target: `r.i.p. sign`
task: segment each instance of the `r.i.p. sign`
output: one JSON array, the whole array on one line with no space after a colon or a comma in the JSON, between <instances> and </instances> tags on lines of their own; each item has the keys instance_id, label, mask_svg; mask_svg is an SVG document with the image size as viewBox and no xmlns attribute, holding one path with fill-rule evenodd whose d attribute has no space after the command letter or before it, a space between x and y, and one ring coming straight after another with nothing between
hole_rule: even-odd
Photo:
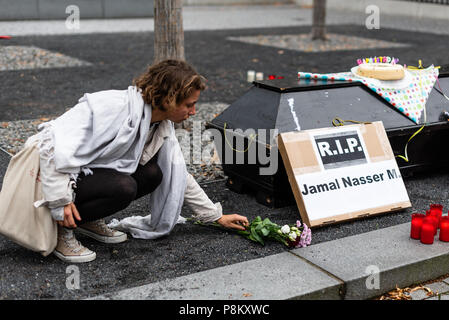
<instances>
[{"instance_id":1,"label":"r.i.p. sign","mask_svg":"<svg viewBox=\"0 0 449 320\"><path fill-rule=\"evenodd\" d=\"M375 122L368 124L352 125L343 127L319 129L284 133L280 134L278 141L279 147L294 195L302 218L310 226L316 226L402 209L411 206L408 195L386 134L382 122Z\"/></svg>"}]
</instances>

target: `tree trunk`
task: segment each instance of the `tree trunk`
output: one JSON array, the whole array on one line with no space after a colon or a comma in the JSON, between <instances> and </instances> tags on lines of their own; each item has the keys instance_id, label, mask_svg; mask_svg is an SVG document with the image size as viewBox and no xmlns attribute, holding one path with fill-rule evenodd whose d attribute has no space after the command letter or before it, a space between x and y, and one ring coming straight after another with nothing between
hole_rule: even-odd
<instances>
[{"instance_id":1,"label":"tree trunk","mask_svg":"<svg viewBox=\"0 0 449 320\"><path fill-rule=\"evenodd\" d=\"M326 0L313 0L313 14L312 35L312 40L327 40L326 35L325 19L326 13Z\"/></svg>"},{"instance_id":2,"label":"tree trunk","mask_svg":"<svg viewBox=\"0 0 449 320\"><path fill-rule=\"evenodd\" d=\"M167 59L174 59L185 60L184 47L184 37L182 13L182 0L154 0L154 64ZM184 128L185 126L185 120L181 123L175 123L175 129Z\"/></svg>"},{"instance_id":3,"label":"tree trunk","mask_svg":"<svg viewBox=\"0 0 449 320\"><path fill-rule=\"evenodd\" d=\"M184 38L182 12L182 0L154 0L154 64L166 59L185 59L184 52Z\"/></svg>"}]
</instances>

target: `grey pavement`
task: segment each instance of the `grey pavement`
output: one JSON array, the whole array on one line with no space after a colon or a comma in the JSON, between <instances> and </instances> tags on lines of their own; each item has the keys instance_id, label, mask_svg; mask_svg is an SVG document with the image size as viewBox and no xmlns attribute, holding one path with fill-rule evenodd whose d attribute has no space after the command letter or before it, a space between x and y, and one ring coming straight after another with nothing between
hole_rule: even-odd
<instances>
[{"instance_id":1,"label":"grey pavement","mask_svg":"<svg viewBox=\"0 0 449 320\"><path fill-rule=\"evenodd\" d=\"M262 258L163 281L93 297L90 299L169 299L206 300L210 299L227 300L242 299L246 300L313 299L331 300L338 299L357 300L374 298L397 287L405 287L411 284L423 282L449 272L449 243L438 241L438 234L433 245L421 244L419 240L409 238L410 222L394 226L318 244ZM426 286L436 293L443 294L449 292L449 284L444 281ZM413 300L422 300L430 297L420 291L415 291L412 295Z\"/></svg>"},{"instance_id":2,"label":"grey pavement","mask_svg":"<svg viewBox=\"0 0 449 320\"><path fill-rule=\"evenodd\" d=\"M308 25L310 18L310 9L300 10L299 6L289 5L283 6L195 6L183 8L183 26L185 31L206 30L220 30L250 28L277 27ZM74 34L99 33L136 32L154 31L154 18L103 19L83 19L81 12L80 17L80 29L68 29L65 25L65 20L29 21L0 21L0 29L2 33L14 36L35 35Z\"/></svg>"},{"instance_id":3,"label":"grey pavement","mask_svg":"<svg viewBox=\"0 0 449 320\"><path fill-rule=\"evenodd\" d=\"M449 274L449 244L436 241L433 245L425 245L409 238L410 216L412 212L423 212L432 203L441 203L448 209L449 175L447 171L406 178L405 182L413 207L407 210L313 230L312 246L289 251L277 244L268 244L264 247L246 241L229 232L223 232L191 225L177 226L170 237L151 242L133 239L122 245L102 246L81 238L83 242L98 253L98 259L90 264L79 266L83 280L81 290L68 290L65 285L67 266L53 257L42 258L0 237L0 299L144 299L163 300L168 299L211 300L356 299L370 299L399 286L407 286ZM280 6L185 7L184 12L185 30L210 30L254 28L270 28L290 26L310 26L311 9L288 5ZM153 19L81 20L81 29L73 31L66 29L63 21L0 22L1 33L15 36L87 33L152 32ZM234 194L223 186L224 182L218 181L204 186L207 194L215 201L222 201L227 212L248 213L248 217L265 216L280 224L289 223L299 215L295 206L274 210L258 205L251 196ZM446 20L404 18L382 15L381 27L409 31L417 30L433 34L449 34ZM331 10L328 15L328 24L363 26L366 16ZM118 217L145 212L145 202L137 202ZM446 278L432 286L444 299L449 282ZM4 172L9 157L0 151L0 166ZM412 299L435 299L415 290Z\"/></svg>"},{"instance_id":4,"label":"grey pavement","mask_svg":"<svg viewBox=\"0 0 449 320\"><path fill-rule=\"evenodd\" d=\"M312 22L312 9L295 5L283 5L279 6L267 5L236 5L234 6L189 6L183 8L183 26L185 31L212 30L223 30L296 26L310 26ZM65 20L19 21L0 21L1 34L15 36L38 35L68 35L98 33L143 32L154 31L154 18L87 19L80 14L80 29L68 29L65 25ZM448 24L449 20L428 18L406 17L388 14L388 12L380 12L380 28L389 28L399 30L425 32L437 34L449 34ZM329 26L336 25L351 24L355 26L365 26L367 15L364 11L351 11L331 8L327 11L326 22Z\"/></svg>"},{"instance_id":5,"label":"grey pavement","mask_svg":"<svg viewBox=\"0 0 449 320\"><path fill-rule=\"evenodd\" d=\"M240 263L197 273L191 275L163 281L91 298L92 299L130 299L135 300L139 299L196 300L234 300L238 299L251 300L277 300L292 299L305 296L312 298L338 299L341 282L331 277L325 273L290 253L286 252Z\"/></svg>"}]
</instances>

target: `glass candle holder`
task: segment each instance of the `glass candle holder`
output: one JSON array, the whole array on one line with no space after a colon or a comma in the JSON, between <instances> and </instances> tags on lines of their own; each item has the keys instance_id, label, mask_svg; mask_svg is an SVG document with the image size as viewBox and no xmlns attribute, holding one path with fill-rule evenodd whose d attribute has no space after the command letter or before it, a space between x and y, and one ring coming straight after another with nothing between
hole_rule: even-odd
<instances>
[{"instance_id":1,"label":"glass candle holder","mask_svg":"<svg viewBox=\"0 0 449 320\"><path fill-rule=\"evenodd\" d=\"M421 243L426 244L431 244L434 242L435 228L434 223L431 221L427 220L427 218L426 217L423 221L422 227L421 228L421 232L420 239Z\"/></svg>"},{"instance_id":2,"label":"glass candle holder","mask_svg":"<svg viewBox=\"0 0 449 320\"><path fill-rule=\"evenodd\" d=\"M428 223L432 223L434 227L434 233L436 234L438 230L439 220L437 216L431 214L428 216L426 216L427 221Z\"/></svg>"},{"instance_id":3,"label":"glass candle holder","mask_svg":"<svg viewBox=\"0 0 449 320\"><path fill-rule=\"evenodd\" d=\"M429 215L429 216L433 217L436 221L436 228L438 229L440 225L440 220L442 216L439 212L433 211L431 211Z\"/></svg>"},{"instance_id":4,"label":"glass candle holder","mask_svg":"<svg viewBox=\"0 0 449 320\"><path fill-rule=\"evenodd\" d=\"M412 214L411 226L411 230L410 237L413 239L420 239L421 231L422 224L425 217L425 215L424 214L414 213L416 214Z\"/></svg>"},{"instance_id":5,"label":"glass candle holder","mask_svg":"<svg viewBox=\"0 0 449 320\"><path fill-rule=\"evenodd\" d=\"M439 240L445 242L449 242L449 217L445 216L446 217L442 217L440 221L440 229Z\"/></svg>"},{"instance_id":6,"label":"glass candle holder","mask_svg":"<svg viewBox=\"0 0 449 320\"><path fill-rule=\"evenodd\" d=\"M436 211L440 213L441 214L442 214L443 208L444 207L440 204L432 204L431 203L430 208L431 213L432 211Z\"/></svg>"}]
</instances>

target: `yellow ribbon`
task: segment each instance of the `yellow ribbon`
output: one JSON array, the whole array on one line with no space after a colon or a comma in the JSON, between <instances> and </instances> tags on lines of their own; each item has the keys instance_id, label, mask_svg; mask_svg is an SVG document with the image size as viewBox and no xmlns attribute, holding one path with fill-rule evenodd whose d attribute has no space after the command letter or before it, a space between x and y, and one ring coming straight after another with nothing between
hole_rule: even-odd
<instances>
[{"instance_id":1,"label":"yellow ribbon","mask_svg":"<svg viewBox=\"0 0 449 320\"><path fill-rule=\"evenodd\" d=\"M424 69L424 67L422 65L422 61L420 58L419 62L419 66L418 67L412 66L407 66L407 69L412 70L417 70Z\"/></svg>"},{"instance_id":2,"label":"yellow ribbon","mask_svg":"<svg viewBox=\"0 0 449 320\"><path fill-rule=\"evenodd\" d=\"M228 140L226 134L226 127L227 125L225 121L224 126L224 135L226 143L228 144L231 149L237 152L243 152L241 153L247 152L251 144L257 136L257 134L251 134L249 135L250 141L246 149L244 150L238 150L233 147Z\"/></svg>"},{"instance_id":3,"label":"yellow ribbon","mask_svg":"<svg viewBox=\"0 0 449 320\"><path fill-rule=\"evenodd\" d=\"M422 65L422 61L423 60L419 59L419 65L418 67L412 66L407 66L407 69L412 70L420 70L425 68ZM439 69L442 66L437 66L433 68Z\"/></svg>"},{"instance_id":4,"label":"yellow ribbon","mask_svg":"<svg viewBox=\"0 0 449 320\"><path fill-rule=\"evenodd\" d=\"M369 124L372 122L364 122L352 120L342 120L341 118L337 117L332 120L332 123L335 127L340 126L344 126L345 121L346 122L349 122L361 124ZM408 155L407 151L408 145L410 141L414 137L426 126L424 124L420 129L415 132L408 140L405 147L405 157L401 155L397 155L395 156L401 158L407 162L409 162Z\"/></svg>"},{"instance_id":5,"label":"yellow ribbon","mask_svg":"<svg viewBox=\"0 0 449 320\"><path fill-rule=\"evenodd\" d=\"M351 122L357 124L369 124L372 122L364 122L353 120L342 120L341 118L337 117L335 117L332 121L333 126L337 127L338 126L344 126L344 123L347 122Z\"/></svg>"},{"instance_id":6,"label":"yellow ribbon","mask_svg":"<svg viewBox=\"0 0 449 320\"><path fill-rule=\"evenodd\" d=\"M426 114L426 109L424 104L424 125L414 133L413 134L408 140L405 146L404 150L404 154L405 156L400 155L396 155L396 157L398 157L402 159L407 162L409 162L408 154L407 151L409 142L418 134L421 132L426 125L427 121ZM416 70L420 71L424 69L421 58L420 60L419 58L419 63L418 67L412 66L407 66L407 69L412 70ZM418 75L419 79L419 84L421 91L422 89L422 84L421 77L422 76ZM437 66L436 69L440 69L440 66Z\"/></svg>"},{"instance_id":7,"label":"yellow ribbon","mask_svg":"<svg viewBox=\"0 0 449 320\"><path fill-rule=\"evenodd\" d=\"M408 145L411 139L416 136L419 133L419 131L420 133L425 126L424 124L420 129L415 132L408 140L405 147L404 151L405 157L401 155L396 155L396 157L398 157L406 161L407 162L409 162L408 155L407 151Z\"/></svg>"}]
</instances>

